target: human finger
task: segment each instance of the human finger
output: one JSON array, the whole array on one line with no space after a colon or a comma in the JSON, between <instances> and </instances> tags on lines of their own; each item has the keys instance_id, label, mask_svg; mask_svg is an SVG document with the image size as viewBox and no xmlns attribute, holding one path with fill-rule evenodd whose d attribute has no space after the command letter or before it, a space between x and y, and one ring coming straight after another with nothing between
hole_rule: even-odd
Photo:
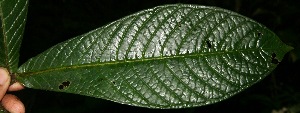
<instances>
[{"instance_id":1,"label":"human finger","mask_svg":"<svg viewBox=\"0 0 300 113\"><path fill-rule=\"evenodd\" d=\"M21 83L17 82L9 86L8 91L18 91L24 89L24 87Z\"/></svg>"},{"instance_id":2,"label":"human finger","mask_svg":"<svg viewBox=\"0 0 300 113\"><path fill-rule=\"evenodd\" d=\"M8 111L12 113L25 113L25 107L23 103L14 95L10 94L6 94L3 98L1 102L2 106Z\"/></svg>"},{"instance_id":3,"label":"human finger","mask_svg":"<svg viewBox=\"0 0 300 113\"><path fill-rule=\"evenodd\" d=\"M0 99L1 101L4 95L5 95L10 83L10 78L9 74L7 70L3 68L0 68Z\"/></svg>"}]
</instances>

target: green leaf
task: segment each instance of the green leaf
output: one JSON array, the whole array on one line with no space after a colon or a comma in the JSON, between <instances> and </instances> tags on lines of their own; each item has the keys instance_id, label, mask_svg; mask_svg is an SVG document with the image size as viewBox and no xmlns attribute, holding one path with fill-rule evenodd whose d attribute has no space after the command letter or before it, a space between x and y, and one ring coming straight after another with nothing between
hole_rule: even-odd
<instances>
[{"instance_id":1,"label":"green leaf","mask_svg":"<svg viewBox=\"0 0 300 113\"><path fill-rule=\"evenodd\" d=\"M291 50L292 48L282 43L276 35L264 26L250 19L230 11L214 7L177 4L161 6L139 12L132 15L128 16L85 34L71 39L54 46L23 64L19 69L19 73L17 79L27 87L31 88L62 92L72 93L111 100L119 103L152 108L178 108L200 106L218 102L234 95L257 82L269 74L283 58L285 53Z\"/></svg>"},{"instance_id":2,"label":"green leaf","mask_svg":"<svg viewBox=\"0 0 300 113\"><path fill-rule=\"evenodd\" d=\"M11 71L12 72L16 72L18 68L19 56L19 52L23 34L25 26L27 12L28 2L27 0L0 0L0 16L1 20L0 23L1 27L0 34L0 67L4 67Z\"/></svg>"}]
</instances>

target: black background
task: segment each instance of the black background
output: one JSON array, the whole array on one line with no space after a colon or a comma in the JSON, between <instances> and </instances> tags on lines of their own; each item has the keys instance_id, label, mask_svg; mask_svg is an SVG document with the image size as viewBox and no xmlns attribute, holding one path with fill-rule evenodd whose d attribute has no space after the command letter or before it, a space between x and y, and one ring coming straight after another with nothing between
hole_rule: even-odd
<instances>
[{"instance_id":1,"label":"black background","mask_svg":"<svg viewBox=\"0 0 300 113\"><path fill-rule=\"evenodd\" d=\"M42 52L48 48L58 43L102 26L125 16L141 10L154 7L158 5L180 3L195 4L220 7L234 11L251 18L265 25L277 34L283 42L296 48L286 55L284 59L270 75L258 83L238 94L228 99L218 103L201 107L167 110L143 108L124 105L100 99L71 94L53 92L28 89L19 92L15 92L26 105L26 112L31 113L78 113L85 112L89 113L98 112L107 113L105 112L116 113L122 112L133 113L154 113L152 112L161 113L221 113L225 112L238 113L271 113L272 110L276 110L294 105L300 103L299 66L299 60L300 19L295 16L300 16L300 3L296 0L149 0L145 1L139 0L30 0L26 26L24 37L21 48L20 65L28 59Z\"/></svg>"}]
</instances>

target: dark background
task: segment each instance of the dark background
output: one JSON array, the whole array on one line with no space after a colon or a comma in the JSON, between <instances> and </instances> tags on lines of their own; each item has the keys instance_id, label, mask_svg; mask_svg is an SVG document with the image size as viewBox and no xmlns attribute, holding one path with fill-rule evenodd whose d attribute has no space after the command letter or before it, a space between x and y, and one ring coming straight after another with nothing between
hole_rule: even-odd
<instances>
[{"instance_id":1,"label":"dark background","mask_svg":"<svg viewBox=\"0 0 300 113\"><path fill-rule=\"evenodd\" d=\"M180 109L175 109L167 110L143 108L124 105L100 99L71 94L53 92L28 89L16 93L26 105L26 111L29 113L56 113L60 112L65 113L69 112L74 113L88 112L89 113L104 112L116 113L120 112L135 113L141 112L146 113L180 113L222 113L226 112L237 113L270 113L274 110L278 110L284 107L292 107L300 103L299 67L300 24L300 20L298 16L300 15L300 0L149 0L145 1L139 0L30 0L26 28L21 50L21 56L20 63L24 62L28 59L42 52L48 48L58 43L102 26L125 16L141 10L165 4L182 3L216 6L234 11L251 18L265 25L277 34L283 42L296 48L286 55L284 59L270 75L258 83L238 94L224 101L214 104L200 107Z\"/></svg>"}]
</instances>

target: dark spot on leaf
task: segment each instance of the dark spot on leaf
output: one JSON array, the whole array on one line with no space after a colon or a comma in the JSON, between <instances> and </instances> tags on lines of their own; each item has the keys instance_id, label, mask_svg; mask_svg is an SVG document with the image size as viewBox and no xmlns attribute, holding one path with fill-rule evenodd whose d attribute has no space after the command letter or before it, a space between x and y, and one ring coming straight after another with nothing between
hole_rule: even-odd
<instances>
[{"instance_id":1,"label":"dark spot on leaf","mask_svg":"<svg viewBox=\"0 0 300 113\"><path fill-rule=\"evenodd\" d=\"M271 63L276 64L280 63L276 57L276 53L272 53L272 58Z\"/></svg>"},{"instance_id":2,"label":"dark spot on leaf","mask_svg":"<svg viewBox=\"0 0 300 113\"><path fill-rule=\"evenodd\" d=\"M66 81L61 84L64 85L66 87L67 87L71 84L70 83L69 81Z\"/></svg>"},{"instance_id":3,"label":"dark spot on leaf","mask_svg":"<svg viewBox=\"0 0 300 113\"><path fill-rule=\"evenodd\" d=\"M271 63L276 64L278 64L280 62L276 59L272 59Z\"/></svg>"},{"instance_id":4,"label":"dark spot on leaf","mask_svg":"<svg viewBox=\"0 0 300 113\"><path fill-rule=\"evenodd\" d=\"M59 85L59 89L61 90L65 87L63 85Z\"/></svg>"},{"instance_id":5,"label":"dark spot on leaf","mask_svg":"<svg viewBox=\"0 0 300 113\"><path fill-rule=\"evenodd\" d=\"M210 48L212 47L211 43L209 42L211 41L206 41L207 47Z\"/></svg>"},{"instance_id":6,"label":"dark spot on leaf","mask_svg":"<svg viewBox=\"0 0 300 113\"><path fill-rule=\"evenodd\" d=\"M111 82L114 84L116 84L116 82L114 81Z\"/></svg>"},{"instance_id":7,"label":"dark spot on leaf","mask_svg":"<svg viewBox=\"0 0 300 113\"><path fill-rule=\"evenodd\" d=\"M257 32L257 36L259 37L263 35L262 34L261 32Z\"/></svg>"},{"instance_id":8,"label":"dark spot on leaf","mask_svg":"<svg viewBox=\"0 0 300 113\"><path fill-rule=\"evenodd\" d=\"M61 85L59 85L59 89L61 89L61 90L69 86L70 85L70 81L65 81L64 83L63 81Z\"/></svg>"}]
</instances>

